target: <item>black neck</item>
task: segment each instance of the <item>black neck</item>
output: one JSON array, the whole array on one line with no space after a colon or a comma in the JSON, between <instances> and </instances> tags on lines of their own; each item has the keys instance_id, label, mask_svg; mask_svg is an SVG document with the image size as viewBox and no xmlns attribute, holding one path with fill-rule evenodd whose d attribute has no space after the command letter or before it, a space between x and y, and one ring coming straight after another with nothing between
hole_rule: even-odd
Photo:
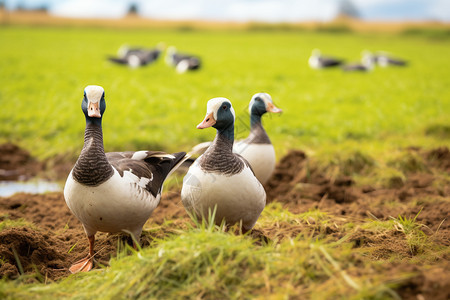
<instances>
[{"instance_id":1,"label":"black neck","mask_svg":"<svg viewBox=\"0 0 450 300\"><path fill-rule=\"evenodd\" d=\"M251 128L253 128L255 126L261 126L261 119L262 115L258 114L255 114L253 112L250 116L250 120Z\"/></svg>"},{"instance_id":2,"label":"black neck","mask_svg":"<svg viewBox=\"0 0 450 300\"><path fill-rule=\"evenodd\" d=\"M228 139L231 143L232 146L234 142L234 124L231 125L223 129L217 129L216 139L219 137Z\"/></svg>"},{"instance_id":3,"label":"black neck","mask_svg":"<svg viewBox=\"0 0 450 300\"><path fill-rule=\"evenodd\" d=\"M112 176L114 172L106 157L104 150L102 130L101 123L101 119L96 119L86 118L86 124L83 149L75 165L72 173L75 180L83 184L90 186L96 186L104 182Z\"/></svg>"},{"instance_id":4,"label":"black neck","mask_svg":"<svg viewBox=\"0 0 450 300\"><path fill-rule=\"evenodd\" d=\"M262 115L258 114L252 113L250 117L250 122L251 126L249 135L245 141L250 144L250 143L255 144L271 144L271 141L262 125L261 119Z\"/></svg>"}]
</instances>

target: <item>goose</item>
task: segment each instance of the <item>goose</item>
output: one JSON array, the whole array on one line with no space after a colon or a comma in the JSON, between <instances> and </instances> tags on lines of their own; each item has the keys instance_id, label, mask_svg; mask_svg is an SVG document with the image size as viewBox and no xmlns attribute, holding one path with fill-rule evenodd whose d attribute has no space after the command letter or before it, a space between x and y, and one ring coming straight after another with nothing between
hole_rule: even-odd
<instances>
[{"instance_id":1,"label":"goose","mask_svg":"<svg viewBox=\"0 0 450 300\"><path fill-rule=\"evenodd\" d=\"M407 61L397 58L392 57L391 55L386 52L382 51L378 51L380 52L376 52L375 56L376 58L377 64L382 67L386 67L390 65L399 66L405 66L407 65Z\"/></svg>"},{"instance_id":2,"label":"goose","mask_svg":"<svg viewBox=\"0 0 450 300\"><path fill-rule=\"evenodd\" d=\"M163 183L167 176L177 168L187 157L185 152L170 154L155 151L117 152L105 153L103 144L102 119L106 106L104 89L100 86L90 85L85 88L82 103L82 108L86 121L84 144L79 157L67 178L64 190L64 197L67 205L71 211L81 222L89 241L89 253L86 258L73 264L69 270L73 273L90 271L93 266L95 235L97 231L113 233L123 232L130 233L135 241L139 241L143 226L160 201Z\"/></svg>"},{"instance_id":3,"label":"goose","mask_svg":"<svg viewBox=\"0 0 450 300\"><path fill-rule=\"evenodd\" d=\"M188 212L199 217L207 217L209 213L215 210L215 224L220 225L224 220L226 227L238 223L242 224L242 232L246 233L252 229L265 206L266 200L266 194L262 184L258 181L246 159L238 154L233 153L235 112L230 101L222 96L208 100L206 117L196 128L201 129L212 127L217 130L215 139L205 152L191 165L183 180L181 195L182 203Z\"/></svg>"},{"instance_id":4,"label":"goose","mask_svg":"<svg viewBox=\"0 0 450 300\"><path fill-rule=\"evenodd\" d=\"M271 176L275 168L276 162L276 157L274 148L262 124L261 119L266 112L276 113L280 113L283 111L274 105L271 96L267 93L261 92L253 95L249 103L250 123L250 134L245 140L235 140L233 147L233 152L242 156L248 161L258 180L264 185ZM190 153L194 154L199 153L203 153L211 144L211 142L203 142L193 147ZM194 159L190 158L184 163L188 164L192 164Z\"/></svg>"},{"instance_id":5,"label":"goose","mask_svg":"<svg viewBox=\"0 0 450 300\"><path fill-rule=\"evenodd\" d=\"M166 58L166 63L170 66L176 67L175 68L178 73L183 73L189 70L196 70L200 68L201 64L200 58L199 57L188 54L184 54L178 53L175 47L173 46L172 46L167 49Z\"/></svg>"},{"instance_id":6,"label":"goose","mask_svg":"<svg viewBox=\"0 0 450 300\"><path fill-rule=\"evenodd\" d=\"M379 51L374 54L367 50L362 51L362 62L365 63L371 62L373 64L377 64L382 67L386 67L390 65L401 66L405 66L407 65L407 61L401 59L395 58L394 58L386 52L382 51Z\"/></svg>"},{"instance_id":7,"label":"goose","mask_svg":"<svg viewBox=\"0 0 450 300\"><path fill-rule=\"evenodd\" d=\"M320 50L318 49L314 49L308 61L310 67L314 69L319 69L338 66L340 65L344 62L343 60L332 57L326 57L322 55Z\"/></svg>"},{"instance_id":8,"label":"goose","mask_svg":"<svg viewBox=\"0 0 450 300\"><path fill-rule=\"evenodd\" d=\"M121 46L118 51L118 57L109 57L108 59L112 62L124 65L127 65L132 68L135 68L149 64L157 60L164 48L163 44L158 44L155 49L134 48L130 48L125 45Z\"/></svg>"},{"instance_id":9,"label":"goose","mask_svg":"<svg viewBox=\"0 0 450 300\"><path fill-rule=\"evenodd\" d=\"M233 152L237 153L244 157L249 163L259 181L264 185L271 176L275 168L276 160L275 151L270 139L262 125L261 118L267 112L276 113L280 113L283 111L274 105L270 95L266 93L257 93L253 95L249 104L250 122L250 133L248 137L241 141L237 141L234 145Z\"/></svg>"}]
</instances>

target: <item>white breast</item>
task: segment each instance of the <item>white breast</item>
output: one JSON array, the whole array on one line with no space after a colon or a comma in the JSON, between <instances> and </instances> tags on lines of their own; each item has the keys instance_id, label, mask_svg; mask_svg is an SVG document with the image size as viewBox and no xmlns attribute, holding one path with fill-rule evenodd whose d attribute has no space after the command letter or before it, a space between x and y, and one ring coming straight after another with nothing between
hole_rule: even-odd
<instances>
[{"instance_id":1,"label":"white breast","mask_svg":"<svg viewBox=\"0 0 450 300\"><path fill-rule=\"evenodd\" d=\"M320 64L319 59L317 56L311 56L308 61L310 67L315 69L319 69L320 68Z\"/></svg>"},{"instance_id":2,"label":"white breast","mask_svg":"<svg viewBox=\"0 0 450 300\"><path fill-rule=\"evenodd\" d=\"M249 163L254 171L255 175L262 184L266 183L275 169L276 161L275 152L274 148L272 144L249 144L242 142L234 143L233 152L237 153L243 156Z\"/></svg>"},{"instance_id":3,"label":"white breast","mask_svg":"<svg viewBox=\"0 0 450 300\"><path fill-rule=\"evenodd\" d=\"M160 194L155 198L150 193L127 177L128 176L121 177L118 172L114 169L114 175L105 182L98 186L94 187L85 186L75 181L70 173L64 189L64 194L67 205L72 212L82 223L88 236L93 234L98 231L114 233L126 230L132 232L135 236L139 237L143 226L151 214L158 204L160 199Z\"/></svg>"},{"instance_id":4,"label":"white breast","mask_svg":"<svg viewBox=\"0 0 450 300\"><path fill-rule=\"evenodd\" d=\"M208 216L208 210L213 210L217 205L216 218L216 223L220 223L224 218L227 224L235 224L241 220L245 229L250 230L254 225L265 206L266 196L264 189L259 181L253 175L250 169L247 167L239 174L228 176L215 173L205 173L198 165L197 160L190 168L183 181L183 187L181 193L182 202L188 211L194 212L198 215Z\"/></svg>"}]
</instances>

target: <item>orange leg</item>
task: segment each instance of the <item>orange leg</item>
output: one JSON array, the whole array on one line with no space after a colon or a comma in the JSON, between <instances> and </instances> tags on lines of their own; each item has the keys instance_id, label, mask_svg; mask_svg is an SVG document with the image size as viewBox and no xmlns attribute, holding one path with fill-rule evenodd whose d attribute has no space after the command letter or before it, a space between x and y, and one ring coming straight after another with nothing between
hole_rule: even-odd
<instances>
[{"instance_id":1,"label":"orange leg","mask_svg":"<svg viewBox=\"0 0 450 300\"><path fill-rule=\"evenodd\" d=\"M89 244L89 253L87 257L73 264L69 269L70 272L73 273L83 272L87 272L91 270L93 266L94 247L95 239L95 235L91 235L93 236L88 236Z\"/></svg>"}]
</instances>

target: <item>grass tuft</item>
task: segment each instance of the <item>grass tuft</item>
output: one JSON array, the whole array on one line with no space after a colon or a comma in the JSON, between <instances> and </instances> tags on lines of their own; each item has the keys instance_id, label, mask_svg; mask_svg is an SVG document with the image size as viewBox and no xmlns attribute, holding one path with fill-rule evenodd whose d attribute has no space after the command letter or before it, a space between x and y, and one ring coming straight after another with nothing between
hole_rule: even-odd
<instances>
[{"instance_id":1,"label":"grass tuft","mask_svg":"<svg viewBox=\"0 0 450 300\"><path fill-rule=\"evenodd\" d=\"M387 161L387 166L392 167L406 174L411 173L422 172L429 171L423 158L420 154L415 151L405 151L398 154L394 156L394 157Z\"/></svg>"},{"instance_id":2,"label":"grass tuft","mask_svg":"<svg viewBox=\"0 0 450 300\"><path fill-rule=\"evenodd\" d=\"M29 222L22 218L12 220L7 217L1 221L0 224L0 231L11 228L25 227L37 230L36 224L35 226L33 223Z\"/></svg>"}]
</instances>

